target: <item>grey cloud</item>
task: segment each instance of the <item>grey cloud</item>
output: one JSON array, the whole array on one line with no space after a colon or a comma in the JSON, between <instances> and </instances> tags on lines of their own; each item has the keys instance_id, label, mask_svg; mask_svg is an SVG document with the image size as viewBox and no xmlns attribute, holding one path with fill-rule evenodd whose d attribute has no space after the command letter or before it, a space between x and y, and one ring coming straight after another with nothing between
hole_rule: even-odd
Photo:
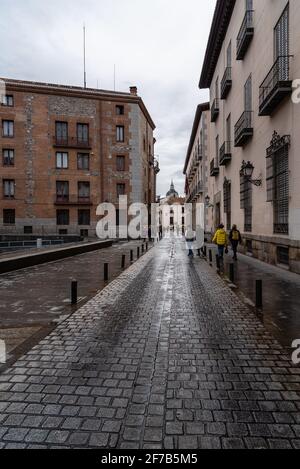
<instances>
[{"instance_id":1,"label":"grey cloud","mask_svg":"<svg viewBox=\"0 0 300 469\"><path fill-rule=\"evenodd\" d=\"M156 136L157 140L156 151L160 158L161 170L158 180L158 193L165 194L173 176L179 192L183 192L185 179L181 176L196 106L207 97L207 93L198 91L197 85L216 0L204 1L190 0L184 5L181 0L88 0L53 0L49 2L38 0L1 0L0 31L1 50L0 65L0 75L14 78L80 85L83 79L82 64L82 26L85 21L87 29L87 61L88 85L108 89L113 89L113 69L115 63L117 70L117 89L127 90L132 83L136 85L157 125Z\"/></svg>"}]
</instances>

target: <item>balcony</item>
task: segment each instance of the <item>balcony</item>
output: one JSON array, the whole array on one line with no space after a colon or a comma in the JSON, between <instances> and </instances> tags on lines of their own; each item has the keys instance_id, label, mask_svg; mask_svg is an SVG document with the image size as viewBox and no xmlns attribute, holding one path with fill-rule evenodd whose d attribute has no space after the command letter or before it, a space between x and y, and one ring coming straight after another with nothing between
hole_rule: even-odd
<instances>
[{"instance_id":1,"label":"balcony","mask_svg":"<svg viewBox=\"0 0 300 469\"><path fill-rule=\"evenodd\" d=\"M54 203L55 205L64 206L91 206L93 205L89 196L85 197L74 196L64 195L57 195Z\"/></svg>"},{"instance_id":2,"label":"balcony","mask_svg":"<svg viewBox=\"0 0 300 469\"><path fill-rule=\"evenodd\" d=\"M212 177L216 177L218 176L220 171L219 168L219 167L215 159L214 158L211 162L210 167L210 176Z\"/></svg>"},{"instance_id":3,"label":"balcony","mask_svg":"<svg viewBox=\"0 0 300 469\"><path fill-rule=\"evenodd\" d=\"M231 148L231 143L229 140L228 142L224 142L224 143L220 149L220 154L219 165L221 166L225 166L230 162L231 162L232 157Z\"/></svg>"},{"instance_id":4,"label":"balcony","mask_svg":"<svg viewBox=\"0 0 300 469\"><path fill-rule=\"evenodd\" d=\"M240 118L235 126L235 147L243 147L253 136L253 112L251 111L245 111Z\"/></svg>"},{"instance_id":5,"label":"balcony","mask_svg":"<svg viewBox=\"0 0 300 469\"><path fill-rule=\"evenodd\" d=\"M262 84L260 87L259 98L259 116L270 116L281 101L292 93L292 80L290 80L290 56L279 56Z\"/></svg>"},{"instance_id":6,"label":"balcony","mask_svg":"<svg viewBox=\"0 0 300 469\"><path fill-rule=\"evenodd\" d=\"M219 109L220 111L219 104L219 100L217 97L213 102L211 108L211 122L215 122L217 119L219 115Z\"/></svg>"},{"instance_id":7,"label":"balcony","mask_svg":"<svg viewBox=\"0 0 300 469\"><path fill-rule=\"evenodd\" d=\"M237 60L243 60L254 35L254 29L253 22L254 10L248 10L245 15L237 39Z\"/></svg>"},{"instance_id":8,"label":"balcony","mask_svg":"<svg viewBox=\"0 0 300 469\"><path fill-rule=\"evenodd\" d=\"M91 150L91 144L90 140L83 140L79 139L76 137L68 137L64 138L62 137L54 136L53 140L54 144L53 142L54 147L59 148L67 148Z\"/></svg>"},{"instance_id":9,"label":"balcony","mask_svg":"<svg viewBox=\"0 0 300 469\"><path fill-rule=\"evenodd\" d=\"M232 85L232 69L231 67L227 67L225 70L223 78L221 84L221 98L222 100L226 99L231 89Z\"/></svg>"}]
</instances>

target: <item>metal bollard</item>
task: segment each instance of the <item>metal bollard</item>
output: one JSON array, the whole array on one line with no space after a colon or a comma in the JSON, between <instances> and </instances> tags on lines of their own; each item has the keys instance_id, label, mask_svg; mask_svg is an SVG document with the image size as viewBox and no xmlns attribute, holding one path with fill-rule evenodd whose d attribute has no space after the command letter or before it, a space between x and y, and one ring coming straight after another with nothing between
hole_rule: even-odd
<instances>
[{"instance_id":1,"label":"metal bollard","mask_svg":"<svg viewBox=\"0 0 300 469\"><path fill-rule=\"evenodd\" d=\"M263 299L262 284L262 280L257 280L256 283L256 308L261 309L262 309L263 305Z\"/></svg>"},{"instance_id":2,"label":"metal bollard","mask_svg":"<svg viewBox=\"0 0 300 469\"><path fill-rule=\"evenodd\" d=\"M137 259L141 258L140 257L140 247L138 247L137 250Z\"/></svg>"},{"instance_id":3,"label":"metal bollard","mask_svg":"<svg viewBox=\"0 0 300 469\"><path fill-rule=\"evenodd\" d=\"M230 268L229 273L229 278L232 284L233 282L234 284L235 276L235 271L234 269L235 267L233 263L231 263L229 267Z\"/></svg>"},{"instance_id":4,"label":"metal bollard","mask_svg":"<svg viewBox=\"0 0 300 469\"><path fill-rule=\"evenodd\" d=\"M122 255L122 261L121 268L124 269L125 267L126 260L126 256L124 255Z\"/></svg>"},{"instance_id":5,"label":"metal bollard","mask_svg":"<svg viewBox=\"0 0 300 469\"><path fill-rule=\"evenodd\" d=\"M146 246L146 251L148 251L149 246L147 241Z\"/></svg>"},{"instance_id":6,"label":"metal bollard","mask_svg":"<svg viewBox=\"0 0 300 469\"><path fill-rule=\"evenodd\" d=\"M208 247L204 246L203 250L205 258L207 258L207 248Z\"/></svg>"},{"instance_id":7,"label":"metal bollard","mask_svg":"<svg viewBox=\"0 0 300 469\"><path fill-rule=\"evenodd\" d=\"M143 243L142 245L142 253L143 255L145 251L145 247Z\"/></svg>"},{"instance_id":8,"label":"metal bollard","mask_svg":"<svg viewBox=\"0 0 300 469\"><path fill-rule=\"evenodd\" d=\"M71 303L72 305L76 305L78 301L78 285L77 281L72 281L71 286Z\"/></svg>"},{"instance_id":9,"label":"metal bollard","mask_svg":"<svg viewBox=\"0 0 300 469\"><path fill-rule=\"evenodd\" d=\"M212 264L213 260L212 254L212 250L209 250L209 263Z\"/></svg>"},{"instance_id":10,"label":"metal bollard","mask_svg":"<svg viewBox=\"0 0 300 469\"><path fill-rule=\"evenodd\" d=\"M134 259L133 249L132 251L131 249L130 254L130 262L133 263Z\"/></svg>"},{"instance_id":11,"label":"metal bollard","mask_svg":"<svg viewBox=\"0 0 300 469\"><path fill-rule=\"evenodd\" d=\"M108 263L105 263L104 266L104 281L107 282L108 282L109 278L109 267Z\"/></svg>"}]
</instances>

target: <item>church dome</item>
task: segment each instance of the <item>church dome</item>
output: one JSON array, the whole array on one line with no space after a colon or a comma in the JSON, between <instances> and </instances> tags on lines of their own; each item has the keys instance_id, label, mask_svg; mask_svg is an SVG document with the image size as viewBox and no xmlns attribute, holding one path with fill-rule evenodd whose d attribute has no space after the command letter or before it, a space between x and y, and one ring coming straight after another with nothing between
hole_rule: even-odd
<instances>
[{"instance_id":1,"label":"church dome","mask_svg":"<svg viewBox=\"0 0 300 469\"><path fill-rule=\"evenodd\" d=\"M173 198L171 197L178 198L179 196L179 195L175 189L175 187L173 181L171 183L170 190L167 192L166 197L169 198Z\"/></svg>"}]
</instances>

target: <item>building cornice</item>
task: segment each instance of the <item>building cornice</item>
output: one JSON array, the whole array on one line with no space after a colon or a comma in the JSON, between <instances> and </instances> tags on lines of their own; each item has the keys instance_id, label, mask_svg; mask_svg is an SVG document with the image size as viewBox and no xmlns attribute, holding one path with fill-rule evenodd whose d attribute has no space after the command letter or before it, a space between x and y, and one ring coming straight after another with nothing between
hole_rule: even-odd
<instances>
[{"instance_id":1,"label":"building cornice","mask_svg":"<svg viewBox=\"0 0 300 469\"><path fill-rule=\"evenodd\" d=\"M195 139L199 125L202 116L202 112L209 111L210 107L210 103L203 103L199 105L198 105L195 116L191 135L187 153L184 169L184 174L187 174L186 173L190 159L194 144Z\"/></svg>"},{"instance_id":2,"label":"building cornice","mask_svg":"<svg viewBox=\"0 0 300 469\"><path fill-rule=\"evenodd\" d=\"M212 80L222 47L228 28L232 15L235 6L236 0L217 0L215 11L212 24L204 61L199 84L199 88L202 89L210 88Z\"/></svg>"},{"instance_id":3,"label":"building cornice","mask_svg":"<svg viewBox=\"0 0 300 469\"><path fill-rule=\"evenodd\" d=\"M38 82L0 78L3 82L4 80L7 91L25 92L51 95L72 97L84 99L95 99L103 101L121 102L130 103L135 103L139 105L153 131L156 127L141 97L130 93L101 90L90 88L86 88L75 86L71 86L54 84Z\"/></svg>"}]
</instances>

